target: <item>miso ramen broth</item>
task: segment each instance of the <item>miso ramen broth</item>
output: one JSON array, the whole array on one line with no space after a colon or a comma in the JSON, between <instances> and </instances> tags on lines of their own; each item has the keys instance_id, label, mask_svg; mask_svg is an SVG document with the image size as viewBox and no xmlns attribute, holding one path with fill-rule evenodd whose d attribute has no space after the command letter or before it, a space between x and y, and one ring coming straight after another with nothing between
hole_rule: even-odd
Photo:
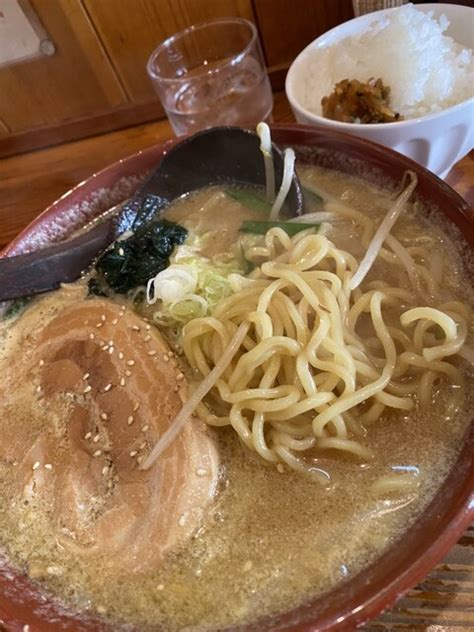
<instances>
[{"instance_id":1,"label":"miso ramen broth","mask_svg":"<svg viewBox=\"0 0 474 632\"><path fill-rule=\"evenodd\" d=\"M447 373L433 380L432 393L423 407L414 393L415 405L410 411L386 407L378 420L364 424L360 442L374 457L367 459L332 449L308 453L313 474L293 469L285 462L267 462L245 445L231 425L206 429L206 437L216 448L219 475L192 533L167 550L157 562L134 572L120 566L108 550L90 556L81 546L64 546L52 503L36 502L34 484L26 497L17 477L31 437L54 434L54 428L64 428L63 441L67 441L69 405L65 398L50 403L42 390L35 387L35 374L19 388L15 372L17 354L29 354L28 333L46 326L65 307L85 298L87 284L83 281L34 301L20 316L1 323L0 367L5 380L0 390L0 445L18 434L18 457L0 448L0 544L13 564L27 571L48 593L59 598L69 610L85 614L99 614L116 626L136 625L137 629L206 630L256 621L260 617L290 609L356 575L396 541L410 527L438 490L461 448L473 407L473 372L465 358L451 355L445 362L453 364L462 376L464 384L453 386ZM167 219L185 226L190 231L181 263L200 256L228 265L230 272L246 276L252 269L242 258L242 220L262 220L262 215L232 199L221 189L213 187L174 203L165 213ZM334 213L329 203L341 204L378 221L393 202L393 194L341 174L303 165L299 172L303 185L323 195L326 205L310 201L306 213L326 212L318 232L360 261L365 253L362 236L364 227L352 217ZM465 263L461 260L459 240L438 217L428 219L418 206L407 208L391 232L422 263L421 247L428 247L437 256L432 272L439 287L430 287L430 279L422 277L423 286L439 294L441 303L463 302L469 310L474 304ZM169 313L154 317L161 307L144 302L119 308L136 310L165 334L184 378L191 384L202 378L197 369L188 365L182 347L180 322L171 322ZM378 278L403 288L408 284L404 267L397 270L378 257L362 286ZM95 513L100 514L116 488L95 499ZM55 470L34 462L32 469L43 477L54 476ZM389 326L398 316L398 303L383 312ZM373 337L371 325L362 318L358 334ZM206 401L212 413L222 414L214 397ZM473 320L468 324L467 344L473 345ZM214 305L210 303L200 315L203 319L213 313ZM118 306L127 304L124 297L112 297ZM390 487L394 478L409 484ZM226 285L221 301L233 293ZM142 339L149 335L143 320ZM98 326L93 336L100 337L102 328ZM374 341L374 354L382 355ZM117 353L109 340L104 344ZM147 510L137 505L136 512Z\"/></svg>"}]
</instances>

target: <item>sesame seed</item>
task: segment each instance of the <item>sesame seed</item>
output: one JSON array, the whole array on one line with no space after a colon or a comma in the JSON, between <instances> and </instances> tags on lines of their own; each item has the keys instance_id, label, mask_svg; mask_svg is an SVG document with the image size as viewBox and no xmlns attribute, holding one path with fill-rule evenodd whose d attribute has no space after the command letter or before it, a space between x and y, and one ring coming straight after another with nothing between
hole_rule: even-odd
<instances>
[{"instance_id":1,"label":"sesame seed","mask_svg":"<svg viewBox=\"0 0 474 632\"><path fill-rule=\"evenodd\" d=\"M145 328L148 332L151 328L151 327L148 323L145 327Z\"/></svg>"},{"instance_id":2,"label":"sesame seed","mask_svg":"<svg viewBox=\"0 0 474 632\"><path fill-rule=\"evenodd\" d=\"M108 415L104 412L103 411L100 415L100 416L102 420L106 420L108 419Z\"/></svg>"},{"instance_id":3,"label":"sesame seed","mask_svg":"<svg viewBox=\"0 0 474 632\"><path fill-rule=\"evenodd\" d=\"M204 468L198 468L196 471L197 476L202 477L207 475L208 473L208 471Z\"/></svg>"},{"instance_id":4,"label":"sesame seed","mask_svg":"<svg viewBox=\"0 0 474 632\"><path fill-rule=\"evenodd\" d=\"M133 366L135 365L135 361L133 360L128 360L127 363L128 366Z\"/></svg>"},{"instance_id":5,"label":"sesame seed","mask_svg":"<svg viewBox=\"0 0 474 632\"><path fill-rule=\"evenodd\" d=\"M108 466L105 466L103 467L101 472L104 477L108 472L109 470Z\"/></svg>"},{"instance_id":6,"label":"sesame seed","mask_svg":"<svg viewBox=\"0 0 474 632\"><path fill-rule=\"evenodd\" d=\"M110 390L112 386L112 384L108 383L110 384L107 384L104 388L104 392L106 392Z\"/></svg>"},{"instance_id":7,"label":"sesame seed","mask_svg":"<svg viewBox=\"0 0 474 632\"><path fill-rule=\"evenodd\" d=\"M179 526L183 527L186 521L186 514L182 514L178 522Z\"/></svg>"},{"instance_id":8,"label":"sesame seed","mask_svg":"<svg viewBox=\"0 0 474 632\"><path fill-rule=\"evenodd\" d=\"M140 327L136 326L138 325L133 325L132 328L134 331L140 331Z\"/></svg>"},{"instance_id":9,"label":"sesame seed","mask_svg":"<svg viewBox=\"0 0 474 632\"><path fill-rule=\"evenodd\" d=\"M87 432L85 436L86 441L87 440L91 438L92 437L92 433L91 432Z\"/></svg>"},{"instance_id":10,"label":"sesame seed","mask_svg":"<svg viewBox=\"0 0 474 632\"><path fill-rule=\"evenodd\" d=\"M167 355L168 355L169 358L173 358L175 354L171 351L169 351Z\"/></svg>"},{"instance_id":11,"label":"sesame seed","mask_svg":"<svg viewBox=\"0 0 474 632\"><path fill-rule=\"evenodd\" d=\"M118 319L116 318L115 318L111 321L112 323L112 325L116 325L118 323Z\"/></svg>"},{"instance_id":12,"label":"sesame seed","mask_svg":"<svg viewBox=\"0 0 474 632\"><path fill-rule=\"evenodd\" d=\"M27 624L23 626L23 631L21 632L30 632L30 626Z\"/></svg>"},{"instance_id":13,"label":"sesame seed","mask_svg":"<svg viewBox=\"0 0 474 632\"><path fill-rule=\"evenodd\" d=\"M102 323L103 322L107 321L106 320L106 317L103 313L101 316Z\"/></svg>"},{"instance_id":14,"label":"sesame seed","mask_svg":"<svg viewBox=\"0 0 474 632\"><path fill-rule=\"evenodd\" d=\"M52 464L48 463L44 465L44 468L48 470L52 470L52 466L53 468Z\"/></svg>"},{"instance_id":15,"label":"sesame seed","mask_svg":"<svg viewBox=\"0 0 474 632\"><path fill-rule=\"evenodd\" d=\"M128 378L129 377L132 375L131 371L127 369L126 371L125 369L125 374Z\"/></svg>"},{"instance_id":16,"label":"sesame seed","mask_svg":"<svg viewBox=\"0 0 474 632\"><path fill-rule=\"evenodd\" d=\"M102 453L102 451L101 450L97 450L93 453L93 457L97 457L101 455Z\"/></svg>"},{"instance_id":17,"label":"sesame seed","mask_svg":"<svg viewBox=\"0 0 474 632\"><path fill-rule=\"evenodd\" d=\"M103 345L103 351L107 351L109 349L109 345L107 343L104 347Z\"/></svg>"},{"instance_id":18,"label":"sesame seed","mask_svg":"<svg viewBox=\"0 0 474 632\"><path fill-rule=\"evenodd\" d=\"M157 590L161 591L164 590L164 586L163 584L159 584L157 587Z\"/></svg>"},{"instance_id":19,"label":"sesame seed","mask_svg":"<svg viewBox=\"0 0 474 632\"><path fill-rule=\"evenodd\" d=\"M144 459L144 456L138 456L137 459L138 464L141 464Z\"/></svg>"},{"instance_id":20,"label":"sesame seed","mask_svg":"<svg viewBox=\"0 0 474 632\"><path fill-rule=\"evenodd\" d=\"M84 390L84 394L85 394L89 392L92 390L92 386L91 385L87 385Z\"/></svg>"},{"instance_id":21,"label":"sesame seed","mask_svg":"<svg viewBox=\"0 0 474 632\"><path fill-rule=\"evenodd\" d=\"M103 325L104 324L100 322L96 324L96 328L101 328Z\"/></svg>"},{"instance_id":22,"label":"sesame seed","mask_svg":"<svg viewBox=\"0 0 474 632\"><path fill-rule=\"evenodd\" d=\"M113 354L114 350L114 348L115 347L111 346L108 351L110 353L108 354Z\"/></svg>"},{"instance_id":23,"label":"sesame seed","mask_svg":"<svg viewBox=\"0 0 474 632\"><path fill-rule=\"evenodd\" d=\"M143 442L139 445L139 449L141 450L145 448L147 444L147 442L145 441Z\"/></svg>"},{"instance_id":24,"label":"sesame seed","mask_svg":"<svg viewBox=\"0 0 474 632\"><path fill-rule=\"evenodd\" d=\"M124 357L124 356L123 352L119 352L119 359L123 359Z\"/></svg>"},{"instance_id":25,"label":"sesame seed","mask_svg":"<svg viewBox=\"0 0 474 632\"><path fill-rule=\"evenodd\" d=\"M184 374L181 372L176 375L176 379L179 381L183 379L184 378Z\"/></svg>"},{"instance_id":26,"label":"sesame seed","mask_svg":"<svg viewBox=\"0 0 474 632\"><path fill-rule=\"evenodd\" d=\"M90 374L90 372L89 374L88 372L84 374L82 378L83 380L87 380L89 378Z\"/></svg>"},{"instance_id":27,"label":"sesame seed","mask_svg":"<svg viewBox=\"0 0 474 632\"><path fill-rule=\"evenodd\" d=\"M107 483L107 488L111 489L113 486L113 482L110 478Z\"/></svg>"},{"instance_id":28,"label":"sesame seed","mask_svg":"<svg viewBox=\"0 0 474 632\"><path fill-rule=\"evenodd\" d=\"M110 340L109 339L108 344L113 347L114 345L114 341L112 340Z\"/></svg>"},{"instance_id":29,"label":"sesame seed","mask_svg":"<svg viewBox=\"0 0 474 632\"><path fill-rule=\"evenodd\" d=\"M32 470L36 470L40 467L40 463L39 461L35 461L32 467Z\"/></svg>"},{"instance_id":30,"label":"sesame seed","mask_svg":"<svg viewBox=\"0 0 474 632\"><path fill-rule=\"evenodd\" d=\"M100 435L98 434L96 434L93 439L94 444L95 443L98 443L100 439Z\"/></svg>"},{"instance_id":31,"label":"sesame seed","mask_svg":"<svg viewBox=\"0 0 474 632\"><path fill-rule=\"evenodd\" d=\"M125 386L125 379L123 376L120 380L120 384L122 387Z\"/></svg>"},{"instance_id":32,"label":"sesame seed","mask_svg":"<svg viewBox=\"0 0 474 632\"><path fill-rule=\"evenodd\" d=\"M44 366L44 360L41 359L39 362L39 366L41 367Z\"/></svg>"},{"instance_id":33,"label":"sesame seed","mask_svg":"<svg viewBox=\"0 0 474 632\"><path fill-rule=\"evenodd\" d=\"M146 337L145 335L144 341L147 342L152 338L150 337L152 336L148 335Z\"/></svg>"},{"instance_id":34,"label":"sesame seed","mask_svg":"<svg viewBox=\"0 0 474 632\"><path fill-rule=\"evenodd\" d=\"M169 358L167 354L163 354L162 359L164 360L162 361L169 362Z\"/></svg>"},{"instance_id":35,"label":"sesame seed","mask_svg":"<svg viewBox=\"0 0 474 632\"><path fill-rule=\"evenodd\" d=\"M157 351L156 353L156 350L150 350L148 353L149 356L153 356L156 355Z\"/></svg>"},{"instance_id":36,"label":"sesame seed","mask_svg":"<svg viewBox=\"0 0 474 632\"><path fill-rule=\"evenodd\" d=\"M149 424L145 425L142 427L142 431L145 432L147 432L149 429L149 425L147 425Z\"/></svg>"},{"instance_id":37,"label":"sesame seed","mask_svg":"<svg viewBox=\"0 0 474 632\"><path fill-rule=\"evenodd\" d=\"M139 403L137 402L136 401L133 407L133 412L136 412L137 411L139 407Z\"/></svg>"},{"instance_id":38,"label":"sesame seed","mask_svg":"<svg viewBox=\"0 0 474 632\"><path fill-rule=\"evenodd\" d=\"M278 464L277 464L276 468L279 473L284 473L285 469L284 471L284 466L280 463Z\"/></svg>"},{"instance_id":39,"label":"sesame seed","mask_svg":"<svg viewBox=\"0 0 474 632\"><path fill-rule=\"evenodd\" d=\"M37 393L40 393L42 389L43 388L39 385L38 385L35 390L36 390Z\"/></svg>"},{"instance_id":40,"label":"sesame seed","mask_svg":"<svg viewBox=\"0 0 474 632\"><path fill-rule=\"evenodd\" d=\"M127 422L128 425L132 425L134 421L134 417L133 416L129 416Z\"/></svg>"},{"instance_id":41,"label":"sesame seed","mask_svg":"<svg viewBox=\"0 0 474 632\"><path fill-rule=\"evenodd\" d=\"M129 454L131 458L135 457L138 453L138 451L136 450L132 450L132 452L131 450Z\"/></svg>"},{"instance_id":42,"label":"sesame seed","mask_svg":"<svg viewBox=\"0 0 474 632\"><path fill-rule=\"evenodd\" d=\"M89 339L92 340L94 340L95 336L95 334L91 333L89 335Z\"/></svg>"}]
</instances>

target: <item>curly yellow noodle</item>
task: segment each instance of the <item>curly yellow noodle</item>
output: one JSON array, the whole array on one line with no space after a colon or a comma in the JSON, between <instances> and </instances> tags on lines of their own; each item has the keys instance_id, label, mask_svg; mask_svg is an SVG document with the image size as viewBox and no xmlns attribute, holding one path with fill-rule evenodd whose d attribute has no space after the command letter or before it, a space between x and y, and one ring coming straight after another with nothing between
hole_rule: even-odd
<instances>
[{"instance_id":1,"label":"curly yellow noodle","mask_svg":"<svg viewBox=\"0 0 474 632\"><path fill-rule=\"evenodd\" d=\"M249 329L239 349L206 398L207 408L202 402L196 411L210 425L232 427L246 447L270 464L281 463L292 469L304 471L326 485L330 476L314 462L326 451L365 461L373 458L372 450L364 442L366 427L374 424L391 409L407 411L432 404L439 380L449 381L453 386L448 408L454 410L459 403L462 372L451 360L463 347L466 338L469 310L459 301L436 303L438 288L429 279L430 249L435 247L435 242L421 240L409 247L389 234L378 256L388 266L396 266L396 276L366 279L353 292L348 287L359 265L356 259L330 241L326 236L307 229L290 238L281 228L271 228L260 245L249 248L244 255L257 265L249 277L231 273L229 280L233 293L216 307L211 317L195 319L184 327L182 335L183 351L191 367L204 378L208 376L241 324L249 322ZM324 209L362 226L362 244L369 244L377 228L377 223L363 214L331 200ZM373 488L377 493L417 485L416 481L401 475L380 479ZM406 277L406 287L399 287L392 279Z\"/></svg>"},{"instance_id":2,"label":"curly yellow noodle","mask_svg":"<svg viewBox=\"0 0 474 632\"><path fill-rule=\"evenodd\" d=\"M414 492L418 488L420 483L414 475L408 474L397 474L399 475L386 476L382 477L375 481L371 487L372 492L384 496L389 493Z\"/></svg>"}]
</instances>

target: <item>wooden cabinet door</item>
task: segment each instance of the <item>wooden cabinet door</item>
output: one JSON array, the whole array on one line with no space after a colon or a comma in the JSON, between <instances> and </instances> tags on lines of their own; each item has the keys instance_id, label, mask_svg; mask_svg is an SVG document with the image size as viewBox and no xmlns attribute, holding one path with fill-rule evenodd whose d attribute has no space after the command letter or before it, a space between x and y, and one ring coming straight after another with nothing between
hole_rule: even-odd
<instances>
[{"instance_id":1,"label":"wooden cabinet door","mask_svg":"<svg viewBox=\"0 0 474 632\"><path fill-rule=\"evenodd\" d=\"M3 123L3 129L14 133L37 128L53 126L64 121L83 118L115 108L126 102L126 95L80 0L31 0L31 4L55 46L56 52L51 56L46 56L0 68L0 119Z\"/></svg>"},{"instance_id":2,"label":"wooden cabinet door","mask_svg":"<svg viewBox=\"0 0 474 632\"><path fill-rule=\"evenodd\" d=\"M254 0L254 8L270 75L274 88L282 89L287 69L293 60L303 48L318 36L337 25L354 17L351 0Z\"/></svg>"},{"instance_id":3,"label":"wooden cabinet door","mask_svg":"<svg viewBox=\"0 0 474 632\"><path fill-rule=\"evenodd\" d=\"M164 113L146 71L146 63L150 54L163 39L193 24L219 17L239 16L253 21L258 28L273 87L282 90L287 69L293 59L309 42L320 34L353 16L351 0L29 0L57 51L50 57L44 57L0 68L0 157L164 117Z\"/></svg>"},{"instance_id":4,"label":"wooden cabinet door","mask_svg":"<svg viewBox=\"0 0 474 632\"><path fill-rule=\"evenodd\" d=\"M138 102L156 98L156 94L146 71L146 63L151 53L163 40L193 24L220 17L238 16L254 21L251 0L83 0L92 21L131 101Z\"/></svg>"}]
</instances>

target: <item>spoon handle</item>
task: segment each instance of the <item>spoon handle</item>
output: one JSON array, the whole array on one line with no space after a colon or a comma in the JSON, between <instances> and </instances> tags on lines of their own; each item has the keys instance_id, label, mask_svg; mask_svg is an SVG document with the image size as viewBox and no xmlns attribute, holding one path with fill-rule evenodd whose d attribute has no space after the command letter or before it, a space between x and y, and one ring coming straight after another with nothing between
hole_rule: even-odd
<instances>
[{"instance_id":1,"label":"spoon handle","mask_svg":"<svg viewBox=\"0 0 474 632\"><path fill-rule=\"evenodd\" d=\"M72 282L78 278L83 270L89 266L92 259L109 244L113 237L114 230L113 221L109 219L96 225L89 230L65 242L61 242L34 252L22 255L0 259L0 302L47 291L57 288L62 283Z\"/></svg>"},{"instance_id":2,"label":"spoon handle","mask_svg":"<svg viewBox=\"0 0 474 632\"><path fill-rule=\"evenodd\" d=\"M107 246L125 232L145 230L148 223L158 216L171 201L194 190L213 184L230 184L245 186L262 186L265 180L263 161L259 148L260 140L254 132L237 128L223 127L205 130L183 140L164 153L162 160L152 170L146 180L127 203L111 218L76 237L30 254L0 259L0 301L23 297L55 289L62 283L74 281ZM302 211L302 195L297 176L293 174L292 182L287 200L289 215L300 215ZM273 158L276 178L279 183L283 179L284 166L283 153L274 145Z\"/></svg>"},{"instance_id":3,"label":"spoon handle","mask_svg":"<svg viewBox=\"0 0 474 632\"><path fill-rule=\"evenodd\" d=\"M99 254L122 233L129 230L138 230L148 223L153 216L158 214L168 201L163 197L147 193L148 180L117 213L77 236L73 238L28 254L0 259L0 302L49 291L58 288L60 284L75 281Z\"/></svg>"}]
</instances>

